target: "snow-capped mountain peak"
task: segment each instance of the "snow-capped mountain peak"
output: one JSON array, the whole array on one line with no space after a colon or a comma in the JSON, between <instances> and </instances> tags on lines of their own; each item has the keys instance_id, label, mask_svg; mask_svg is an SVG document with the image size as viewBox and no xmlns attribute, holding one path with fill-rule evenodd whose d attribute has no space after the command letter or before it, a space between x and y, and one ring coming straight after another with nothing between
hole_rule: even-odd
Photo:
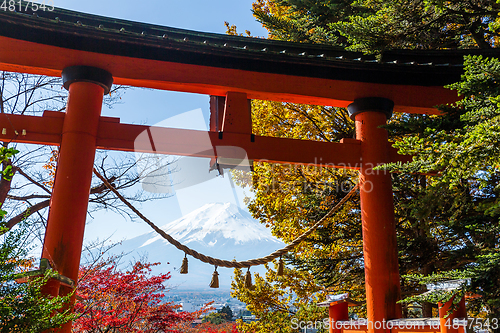
<instances>
[{"instance_id":1,"label":"snow-capped mountain peak","mask_svg":"<svg viewBox=\"0 0 500 333\"><path fill-rule=\"evenodd\" d=\"M211 203L203 206L186 215L181 218L162 226L161 229L183 244L203 254L221 259L241 261L265 256L284 246L282 242L272 236L270 231L257 221L247 212L232 203ZM207 288L214 268L195 259L189 259L189 275L180 275L177 271L184 256L183 252L177 249L156 232L152 231L125 241L116 249L132 256L139 254L146 254L150 262L173 263L166 266L162 265L153 270L160 269L164 272L171 271L172 275L170 282L182 288ZM220 285L229 288L232 269L219 269ZM255 267L253 271L263 271Z\"/></svg>"},{"instance_id":2,"label":"snow-capped mountain peak","mask_svg":"<svg viewBox=\"0 0 500 333\"><path fill-rule=\"evenodd\" d=\"M162 226L161 229L182 243L187 244L193 242L198 242L205 245L214 246L220 241L230 239L234 241L234 244L239 244L258 241L264 241L279 242L270 233L270 231L253 219L249 213L230 203L211 203L203 206L188 214L181 218ZM162 237L154 233L154 236L146 241L141 246L145 246L160 239Z\"/></svg>"}]
</instances>

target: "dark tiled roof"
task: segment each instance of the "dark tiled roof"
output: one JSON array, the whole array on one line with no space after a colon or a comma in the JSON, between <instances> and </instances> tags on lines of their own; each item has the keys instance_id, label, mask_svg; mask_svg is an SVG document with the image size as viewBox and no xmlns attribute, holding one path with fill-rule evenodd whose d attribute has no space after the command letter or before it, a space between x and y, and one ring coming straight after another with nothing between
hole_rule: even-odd
<instances>
[{"instance_id":1,"label":"dark tiled roof","mask_svg":"<svg viewBox=\"0 0 500 333\"><path fill-rule=\"evenodd\" d=\"M463 56L467 54L483 54L487 56L499 56L500 50L447 50L433 51L411 50L394 50L383 53L379 59L372 55L346 51L340 48L324 45L286 42L255 38L206 33L160 26L110 18L55 8L52 12L39 10L35 12L28 6L27 11L23 3L23 12L0 11L0 35L27 41L72 49L155 60L282 74L362 82L430 86L441 86L458 80L462 71Z\"/></svg>"}]
</instances>

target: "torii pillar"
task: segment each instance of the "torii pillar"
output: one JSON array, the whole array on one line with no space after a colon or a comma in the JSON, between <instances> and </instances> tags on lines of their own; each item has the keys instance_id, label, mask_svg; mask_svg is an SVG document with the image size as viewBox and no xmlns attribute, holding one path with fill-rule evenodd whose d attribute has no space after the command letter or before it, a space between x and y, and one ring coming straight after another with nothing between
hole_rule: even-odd
<instances>
[{"instance_id":1,"label":"torii pillar","mask_svg":"<svg viewBox=\"0 0 500 333\"><path fill-rule=\"evenodd\" d=\"M91 184L96 147L96 140L104 93L109 93L113 80L111 74L104 70L92 67L82 66L67 67L62 72L64 87L69 90L69 94L63 127L59 154L43 248L42 257L48 259L53 269L62 275L77 282ZM52 280L44 287L44 292L54 296L67 294L72 291L70 287L62 286L57 280ZM57 332L67 333L71 332L71 322Z\"/></svg>"},{"instance_id":2,"label":"torii pillar","mask_svg":"<svg viewBox=\"0 0 500 333\"><path fill-rule=\"evenodd\" d=\"M400 282L392 186L390 173L383 170L373 170L374 166L390 162L389 151L388 132L379 126L385 125L392 115L394 103L389 99L374 97L355 99L347 108L356 125L356 138L361 141L361 154L362 162L360 172L360 192L364 257L368 328L369 333L384 331L384 324L387 320L401 318L401 309L397 302L400 298Z\"/></svg>"}]
</instances>

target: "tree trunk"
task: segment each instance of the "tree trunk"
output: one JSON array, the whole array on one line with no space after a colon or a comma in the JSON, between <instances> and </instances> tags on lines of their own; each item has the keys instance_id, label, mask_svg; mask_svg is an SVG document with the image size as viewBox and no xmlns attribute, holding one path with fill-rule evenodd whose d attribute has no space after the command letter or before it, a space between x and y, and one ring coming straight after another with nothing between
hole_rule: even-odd
<instances>
[{"instance_id":1,"label":"tree trunk","mask_svg":"<svg viewBox=\"0 0 500 333\"><path fill-rule=\"evenodd\" d=\"M1 208L6 199L9 192L11 188L11 181L13 176L12 174L12 177L7 177L7 178L2 175L1 177L0 184L0 208ZM12 163L9 159L9 161L3 162L3 165L2 170L4 171L8 166L12 167ZM14 174L16 170L13 167L12 172Z\"/></svg>"}]
</instances>

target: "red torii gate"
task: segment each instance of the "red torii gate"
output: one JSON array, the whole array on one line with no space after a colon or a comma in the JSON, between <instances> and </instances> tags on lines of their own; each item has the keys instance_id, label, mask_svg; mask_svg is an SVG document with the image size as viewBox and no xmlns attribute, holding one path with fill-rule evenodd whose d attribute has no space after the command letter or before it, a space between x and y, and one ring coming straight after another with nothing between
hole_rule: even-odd
<instances>
[{"instance_id":1,"label":"red torii gate","mask_svg":"<svg viewBox=\"0 0 500 333\"><path fill-rule=\"evenodd\" d=\"M135 138L144 130L155 131L154 151L144 148L143 152L211 157L239 158L238 150L232 150L230 146L244 148L250 160L359 169L361 182L368 182L373 186L361 188L361 202L368 320L372 322L400 318L402 312L396 303L400 296L400 288L391 180L390 174L372 171L373 166L408 158L398 155L388 142L387 132L380 128L395 111L418 113L435 113L434 105L456 101L456 94L441 87L460 78L462 55L479 51L426 52L396 51L385 53L381 59L324 46L298 44L195 32L112 19L59 9L49 12L33 12L28 6L25 12L0 12L0 70L63 77L64 86L70 91L66 113L47 112L41 117L0 114L0 126L7 130L0 140L53 145L60 145L60 151L42 257L47 259L60 274L76 281L78 273L95 151L99 149L133 151ZM102 96L109 92L113 80L119 84L213 95L210 138L217 150L203 151L196 148L206 136L206 132L121 124L117 118L101 117ZM251 117L247 99L261 99L347 107L356 123L356 139L345 139L338 143L333 143L255 136L251 132ZM69 289L53 279L46 289L53 295L68 293ZM61 332L70 332L72 325L66 325Z\"/></svg>"}]
</instances>

